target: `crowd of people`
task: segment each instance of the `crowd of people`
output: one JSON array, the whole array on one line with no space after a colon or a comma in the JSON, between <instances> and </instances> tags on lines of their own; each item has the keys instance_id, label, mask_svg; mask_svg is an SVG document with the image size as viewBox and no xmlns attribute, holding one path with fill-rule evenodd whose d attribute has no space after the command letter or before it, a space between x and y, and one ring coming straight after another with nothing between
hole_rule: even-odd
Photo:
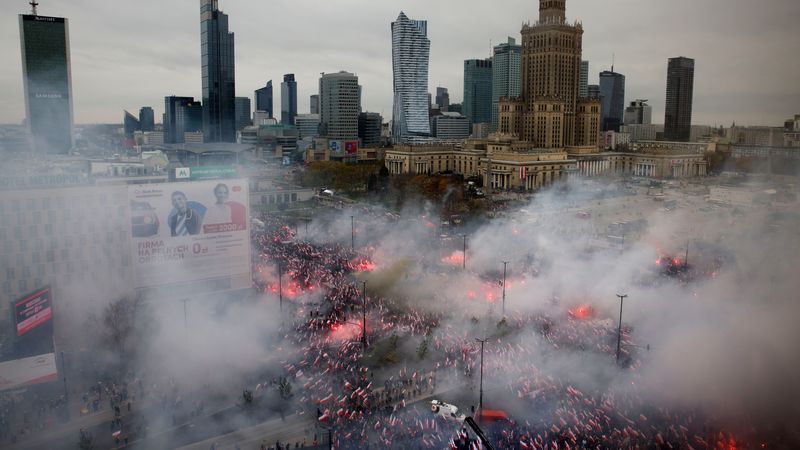
<instances>
[{"instance_id":1,"label":"crowd of people","mask_svg":"<svg viewBox=\"0 0 800 450\"><path fill-rule=\"evenodd\" d=\"M301 287L298 295L323 292L313 306L297 302L294 313L295 332L286 336L302 348L302 353L284 360L285 373L301 387L296 394L300 404L317 413L320 428L331 428L335 448L456 448L465 425L432 414L426 406L412 402L422 396L426 399L436 393L436 377L474 387L481 357L467 318L459 318L457 309L444 313L423 312L392 298L369 297L369 341L378 341L400 333L405 339L420 338L431 343L427 369L413 370L391 368L381 371L386 383L375 383L376 367L367 366L360 326L344 340L337 340L337 328L348 323L360 323L363 305L362 293L356 287L354 276L365 258L344 247L293 241L291 229L275 220L255 235L261 251L255 262L257 271L269 271L270 265L281 264L285 269L282 273ZM495 448L512 449L619 448L655 448L734 449L755 435L727 430L705 412L677 410L650 404L638 387L638 372L643 360L631 329L623 329L618 369L626 383L580 388L580 382L564 376L548 362L557 357L591 355L615 366L617 332L616 323L573 315L565 311L562 317L543 312L511 312L490 331L484 350L484 378L500 392L492 397L506 399L514 412L507 420L484 424ZM260 287L269 292L275 280L265 276Z\"/></svg>"}]
</instances>

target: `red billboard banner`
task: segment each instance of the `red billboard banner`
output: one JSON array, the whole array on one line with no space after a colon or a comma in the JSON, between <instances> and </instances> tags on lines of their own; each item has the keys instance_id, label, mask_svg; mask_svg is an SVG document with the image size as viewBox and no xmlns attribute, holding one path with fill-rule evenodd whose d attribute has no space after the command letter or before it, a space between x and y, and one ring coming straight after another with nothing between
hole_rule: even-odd
<instances>
[{"instance_id":1,"label":"red billboard banner","mask_svg":"<svg viewBox=\"0 0 800 450\"><path fill-rule=\"evenodd\" d=\"M344 143L345 147L345 153L348 155L354 155L358 153L358 141L347 141Z\"/></svg>"},{"instance_id":2,"label":"red billboard banner","mask_svg":"<svg viewBox=\"0 0 800 450\"><path fill-rule=\"evenodd\" d=\"M51 292L49 286L35 292L16 302L15 303L15 313L16 335L21 336L39 326L46 323L52 319Z\"/></svg>"}]
</instances>

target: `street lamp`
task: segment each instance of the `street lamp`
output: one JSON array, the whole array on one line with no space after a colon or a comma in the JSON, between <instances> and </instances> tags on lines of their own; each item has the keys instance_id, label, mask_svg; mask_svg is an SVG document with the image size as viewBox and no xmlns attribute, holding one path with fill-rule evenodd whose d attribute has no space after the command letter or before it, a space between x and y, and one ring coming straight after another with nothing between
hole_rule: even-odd
<instances>
[{"instance_id":1,"label":"street lamp","mask_svg":"<svg viewBox=\"0 0 800 450\"><path fill-rule=\"evenodd\" d=\"M465 270L466 266L466 252L467 236L466 234L462 234L463 240L463 251L462 256L463 254L462 263L462 269Z\"/></svg>"},{"instance_id":2,"label":"street lamp","mask_svg":"<svg viewBox=\"0 0 800 450\"><path fill-rule=\"evenodd\" d=\"M366 318L366 281L362 281L363 293L363 297L362 314L363 312L362 321L362 343L364 352L366 351L367 345L367 341Z\"/></svg>"},{"instance_id":3,"label":"street lamp","mask_svg":"<svg viewBox=\"0 0 800 450\"><path fill-rule=\"evenodd\" d=\"M354 216L351 215L351 250L354 251L354 237L355 233L354 222Z\"/></svg>"},{"instance_id":4,"label":"street lamp","mask_svg":"<svg viewBox=\"0 0 800 450\"><path fill-rule=\"evenodd\" d=\"M616 358L617 364L619 361L621 345L621 334L622 316L622 312L624 299L629 296L626 294L617 294L617 296L620 300L620 314L618 332L618 336L616 354Z\"/></svg>"},{"instance_id":5,"label":"street lamp","mask_svg":"<svg viewBox=\"0 0 800 450\"><path fill-rule=\"evenodd\" d=\"M508 261L503 261L504 268L503 269L503 282L502 303L502 314L504 318L505 316L505 312L506 290L506 279L507 267Z\"/></svg>"},{"instance_id":6,"label":"street lamp","mask_svg":"<svg viewBox=\"0 0 800 450\"><path fill-rule=\"evenodd\" d=\"M282 267L280 263L281 262L278 262L279 282L279 298L280 310L282 314L283 309L283 305L282 286Z\"/></svg>"},{"instance_id":7,"label":"street lamp","mask_svg":"<svg viewBox=\"0 0 800 450\"><path fill-rule=\"evenodd\" d=\"M476 341L480 343L481 347L480 370L480 377L479 400L479 413L482 414L483 408L483 363L484 349L484 345L489 339L482 339L476 338Z\"/></svg>"}]
</instances>

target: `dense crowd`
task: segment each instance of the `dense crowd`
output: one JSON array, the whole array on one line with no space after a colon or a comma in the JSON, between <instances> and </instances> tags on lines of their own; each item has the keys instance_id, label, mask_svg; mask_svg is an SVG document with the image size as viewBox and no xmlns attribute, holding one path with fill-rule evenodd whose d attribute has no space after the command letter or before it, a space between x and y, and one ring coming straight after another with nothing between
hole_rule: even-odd
<instances>
[{"instance_id":1,"label":"dense crowd","mask_svg":"<svg viewBox=\"0 0 800 450\"><path fill-rule=\"evenodd\" d=\"M289 282L298 283L300 294L320 291L322 300L312 306L296 304L294 333L286 336L303 349L300 355L286 357L283 369L301 387L297 394L300 405L317 414L320 427L333 429L334 448L458 448L458 442L466 435L464 425L437 415L412 400L430 397L436 390L436 377L474 386L481 352L466 318L463 326L452 317L421 311L390 299L369 297L369 341L377 341L395 334L429 340L431 355L427 369L414 371L395 368L385 383L375 383L375 369L365 363L360 324L342 339L337 339L337 329L360 321L364 301L353 276L363 263L362 257L342 246L293 242L291 229L275 221L255 234L261 252L255 262L257 271L269 271L268 266L281 263ZM700 411L672 410L666 406L649 404L638 388L637 376L642 360L630 329L623 330L619 368L630 386L614 384L602 388L580 389L571 380L552 370L546 362L560 355L592 355L613 365L616 354L617 329L614 323L565 313L563 317L553 317L544 312L512 313L493 330L485 346L484 378L513 400L515 413L507 420L484 424L495 448L514 449L629 448L739 449L741 440L754 437L722 428L712 417ZM259 287L269 292L275 281L265 276Z\"/></svg>"}]
</instances>

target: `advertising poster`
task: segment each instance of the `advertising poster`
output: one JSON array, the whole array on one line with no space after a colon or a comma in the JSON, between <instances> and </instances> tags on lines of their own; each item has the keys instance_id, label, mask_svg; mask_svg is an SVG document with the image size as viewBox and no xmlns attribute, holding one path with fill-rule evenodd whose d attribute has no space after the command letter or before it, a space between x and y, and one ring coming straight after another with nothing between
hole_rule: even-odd
<instances>
[{"instance_id":1,"label":"advertising poster","mask_svg":"<svg viewBox=\"0 0 800 450\"><path fill-rule=\"evenodd\" d=\"M358 152L358 141L346 141L345 144L345 153L348 155L356 155Z\"/></svg>"},{"instance_id":2,"label":"advertising poster","mask_svg":"<svg viewBox=\"0 0 800 450\"><path fill-rule=\"evenodd\" d=\"M50 294L50 288L43 288L15 302L14 310L16 329L16 335L19 337L52 319L52 310Z\"/></svg>"},{"instance_id":3,"label":"advertising poster","mask_svg":"<svg viewBox=\"0 0 800 450\"><path fill-rule=\"evenodd\" d=\"M171 285L226 278L239 280L244 286L231 287L248 287L250 282L249 196L247 181L241 179L217 180L129 186L129 203L131 219L131 237L132 253L136 270L135 281L136 288L162 287Z\"/></svg>"},{"instance_id":4,"label":"advertising poster","mask_svg":"<svg viewBox=\"0 0 800 450\"><path fill-rule=\"evenodd\" d=\"M0 362L0 391L15 389L26 386L55 381L59 380L54 352L41 355L13 360Z\"/></svg>"}]
</instances>

